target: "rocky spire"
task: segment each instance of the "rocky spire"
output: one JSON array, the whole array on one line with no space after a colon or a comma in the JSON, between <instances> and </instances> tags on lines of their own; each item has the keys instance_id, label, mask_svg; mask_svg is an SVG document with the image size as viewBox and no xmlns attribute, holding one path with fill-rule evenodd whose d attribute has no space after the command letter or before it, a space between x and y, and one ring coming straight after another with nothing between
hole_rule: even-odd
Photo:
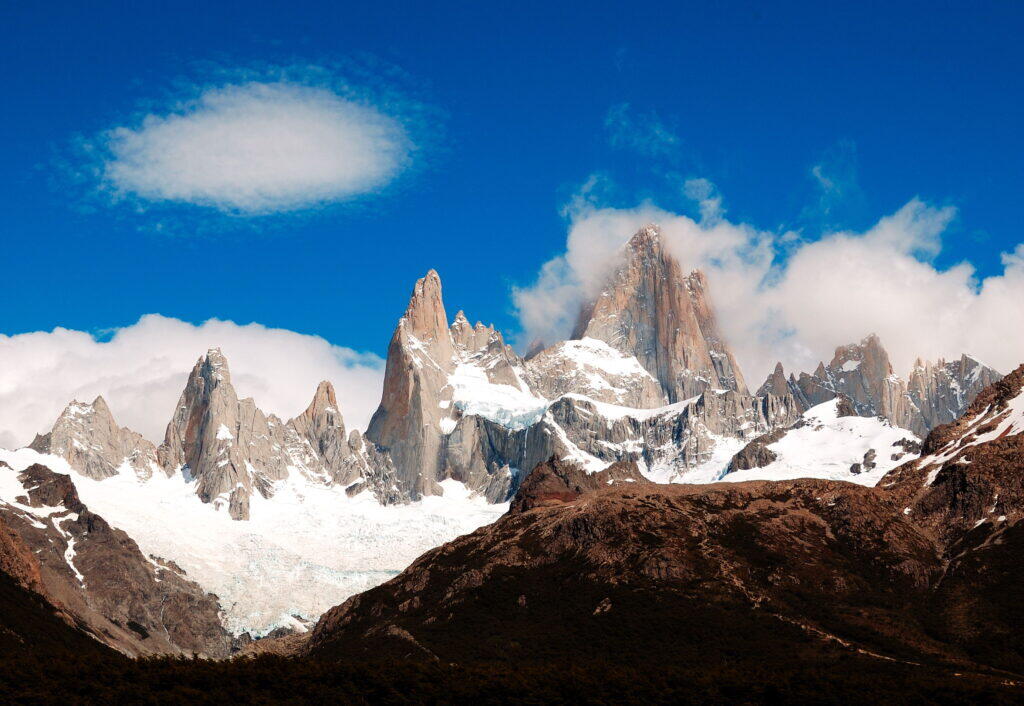
<instances>
[{"instance_id":1,"label":"rocky spire","mask_svg":"<svg viewBox=\"0 0 1024 706\"><path fill-rule=\"evenodd\" d=\"M924 426L929 429L954 421L985 388L1002 378L1001 374L971 356L964 354L959 359L950 362L940 359L936 363L917 361L908 381L909 394L923 421Z\"/></svg>"},{"instance_id":2,"label":"rocky spire","mask_svg":"<svg viewBox=\"0 0 1024 706\"><path fill-rule=\"evenodd\" d=\"M448 377L454 368L454 345L444 309L440 278L433 269L416 282L405 313L399 321L389 345L381 404L373 416L365 434L366 438L389 453L399 479L413 498L439 492L437 484L442 468L442 436L441 421L451 400ZM468 335L468 322L463 315L462 322L456 322L461 335Z\"/></svg>"},{"instance_id":3,"label":"rocky spire","mask_svg":"<svg viewBox=\"0 0 1024 706\"><path fill-rule=\"evenodd\" d=\"M789 385L781 362L778 362L774 370L758 390L756 394L763 397L769 394L773 394L779 396L789 393Z\"/></svg>"},{"instance_id":4,"label":"rocky spire","mask_svg":"<svg viewBox=\"0 0 1024 706\"><path fill-rule=\"evenodd\" d=\"M669 401L675 402L697 395L708 389L728 389L746 394L747 388L735 359L718 327L710 302L706 277L698 270L685 277L678 262L665 248L658 227L650 225L641 229L623 248L624 262L614 271L598 296L581 314L572 338L594 338L605 342L625 354L634 356L660 382Z\"/></svg>"},{"instance_id":5,"label":"rocky spire","mask_svg":"<svg viewBox=\"0 0 1024 706\"><path fill-rule=\"evenodd\" d=\"M347 440L344 422L338 407L334 388L329 381L321 381L318 386L312 401L305 411L288 423L301 438L307 441L326 467L333 475L337 474L346 458L352 453Z\"/></svg>"},{"instance_id":6,"label":"rocky spire","mask_svg":"<svg viewBox=\"0 0 1024 706\"><path fill-rule=\"evenodd\" d=\"M286 478L294 457L288 451L300 444L293 431L272 415L266 416L250 398L239 400L232 385L227 362L219 348L213 348L197 361L189 377L159 451L160 460L166 469L178 470L196 481L196 491L201 500L227 507L233 519L248 519L250 499L254 490L267 497L272 493L274 482Z\"/></svg>"},{"instance_id":7,"label":"rocky spire","mask_svg":"<svg viewBox=\"0 0 1024 706\"><path fill-rule=\"evenodd\" d=\"M53 454L64 458L72 468L88 477L99 480L115 475L126 465L142 478L148 478L159 468L155 446L133 430L118 426L103 396L98 396L90 405L74 400L68 405L47 434L37 436L29 446L36 451Z\"/></svg>"}]
</instances>

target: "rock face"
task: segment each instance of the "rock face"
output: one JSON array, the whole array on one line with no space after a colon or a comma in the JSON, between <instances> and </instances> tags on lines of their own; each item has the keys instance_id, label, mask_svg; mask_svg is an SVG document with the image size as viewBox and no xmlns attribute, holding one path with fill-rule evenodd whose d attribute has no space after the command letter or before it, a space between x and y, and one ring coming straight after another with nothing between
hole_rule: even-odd
<instances>
[{"instance_id":1,"label":"rock face","mask_svg":"<svg viewBox=\"0 0 1024 706\"><path fill-rule=\"evenodd\" d=\"M454 431L464 413L475 411L474 404L482 399L492 403L492 409L501 409L500 400L488 400L488 392L498 397L509 392L525 397L532 396L520 375L521 361L493 328L479 324L472 326L461 311L449 328L443 302L440 277L433 269L416 283L409 304L394 333L388 351L382 400L367 429L365 437L389 456L400 485L413 499L441 492L438 482L446 477L457 477L479 491L489 485L491 471L501 471L507 480L510 469L495 469L488 459L480 459L476 468L469 463L450 465L447 456L447 436Z\"/></svg>"},{"instance_id":2,"label":"rock face","mask_svg":"<svg viewBox=\"0 0 1024 706\"><path fill-rule=\"evenodd\" d=\"M358 479L351 464L345 463L353 453L346 435L344 422L338 407L335 391L330 382L322 381L318 386L313 400L307 409L299 416L289 421L288 425L298 434L299 438L309 444L317 460L311 463L314 467L319 464L330 474L334 482L347 485Z\"/></svg>"},{"instance_id":3,"label":"rock face","mask_svg":"<svg viewBox=\"0 0 1024 706\"><path fill-rule=\"evenodd\" d=\"M277 452L285 446L281 422L262 414L251 399L239 400L231 383L227 362L219 349L211 349L193 368L159 450L160 459L164 466L180 471L197 482L196 493L203 501L226 506L235 519L248 519L250 499L254 491L269 496L274 482L288 477L284 455Z\"/></svg>"},{"instance_id":4,"label":"rock face","mask_svg":"<svg viewBox=\"0 0 1024 706\"><path fill-rule=\"evenodd\" d=\"M4 561L4 572L20 577L21 585L42 595L68 619L105 644L131 656L159 654L204 655L210 657L227 657L231 641L220 623L217 599L186 578L174 564L143 555L134 541L83 505L70 478L35 464L18 473L6 466L0 467L5 487L17 482L25 491L11 502L0 501L0 518L10 537L31 550L28 560L20 562L28 569L12 572Z\"/></svg>"},{"instance_id":5,"label":"rock face","mask_svg":"<svg viewBox=\"0 0 1024 706\"><path fill-rule=\"evenodd\" d=\"M919 359L909 377L908 392L921 418L923 428L930 430L940 425L955 421L967 408L980 392L1002 378L999 373L966 354L956 361L948 362L940 359L937 363L922 363Z\"/></svg>"},{"instance_id":6,"label":"rock face","mask_svg":"<svg viewBox=\"0 0 1024 706\"><path fill-rule=\"evenodd\" d=\"M758 394L790 392L803 411L842 394L851 402L857 414L864 416L878 416L923 437L934 426L956 419L979 391L1002 376L965 354L958 362L917 363L908 383L894 373L887 353L876 335L871 334L858 343L838 347L831 362L827 366L821 362L813 374L802 373L797 377L786 378L782 366L778 365L759 390Z\"/></svg>"},{"instance_id":7,"label":"rock face","mask_svg":"<svg viewBox=\"0 0 1024 706\"><path fill-rule=\"evenodd\" d=\"M415 499L425 493L436 494L442 460L441 453L441 419L447 416L440 404L451 399L450 392L444 391L451 371L454 351L442 300L440 277L432 270L417 282L405 314L401 319L389 345L382 400L367 429L366 438L387 450L404 486L410 488L410 495Z\"/></svg>"},{"instance_id":8,"label":"rock face","mask_svg":"<svg viewBox=\"0 0 1024 706\"><path fill-rule=\"evenodd\" d=\"M29 447L37 451L60 456L84 475L99 480L116 475L122 466L127 466L142 479L148 479L154 473L163 472L158 462L156 447L135 432L117 425L104 399L100 395L90 404L73 401L68 405L47 434L37 435Z\"/></svg>"},{"instance_id":9,"label":"rock face","mask_svg":"<svg viewBox=\"0 0 1024 706\"><path fill-rule=\"evenodd\" d=\"M677 260L666 251L657 226L647 226L634 235L625 248L625 263L615 270L602 292L581 314L573 339L591 338L603 341L628 356L632 356L659 381L669 402L676 402L693 397L709 389L725 389L746 393L746 386L738 366L719 329L707 295L707 280L703 273L696 271L684 276Z\"/></svg>"},{"instance_id":10,"label":"rock face","mask_svg":"<svg viewBox=\"0 0 1024 706\"><path fill-rule=\"evenodd\" d=\"M264 414L251 398L239 400L232 385L227 361L219 349L211 349L193 368L158 453L161 465L170 472L180 472L196 482L196 493L202 501L226 508L234 519L249 519L251 499L256 492L266 499L273 495L278 484L297 473L312 482L347 484L362 480L364 487L385 487L391 470L387 463L367 464L362 441L358 434L346 439L344 424L332 385L326 382L320 383L311 404L302 415L285 423L273 414ZM385 493L384 499L402 499Z\"/></svg>"}]
</instances>

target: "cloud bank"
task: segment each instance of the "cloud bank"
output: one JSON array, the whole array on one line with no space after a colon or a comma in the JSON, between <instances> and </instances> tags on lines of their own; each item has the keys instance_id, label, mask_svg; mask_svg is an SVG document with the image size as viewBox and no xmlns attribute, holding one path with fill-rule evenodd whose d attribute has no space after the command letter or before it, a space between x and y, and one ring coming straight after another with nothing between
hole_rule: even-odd
<instances>
[{"instance_id":1,"label":"cloud bank","mask_svg":"<svg viewBox=\"0 0 1024 706\"><path fill-rule=\"evenodd\" d=\"M579 198L571 208L566 253L544 264L534 284L512 291L525 342L539 338L550 343L569 335L582 303L593 297L618 257L619 248L645 223L659 223L667 244L685 268L703 268L708 275L711 293L721 324L750 384L756 387L780 359L788 372L811 371L819 360L830 360L834 348L875 331L888 349L897 373L905 375L919 356L927 360L956 357L967 351L1005 373L1024 361L1024 330L1020 320L1024 291L1024 242L1003 256L1004 273L978 280L972 265L966 262L942 271L932 263L942 246L942 234L956 214L953 208L937 208L915 199L862 233L833 232L809 243L794 232L775 233L722 219L720 199L711 184L694 182L686 188L703 215L700 222L646 203L630 209L604 208Z\"/></svg>"},{"instance_id":2,"label":"cloud bank","mask_svg":"<svg viewBox=\"0 0 1024 706\"><path fill-rule=\"evenodd\" d=\"M355 99L326 85L313 85L284 79L230 83L198 89L198 96L140 117L134 124L105 131L90 142L86 149L100 163L96 168L102 189L118 201L189 204L212 208L228 213L250 216L295 211L348 200L381 190L409 165L414 146L401 120L364 100Z\"/></svg>"},{"instance_id":3,"label":"cloud bank","mask_svg":"<svg viewBox=\"0 0 1024 706\"><path fill-rule=\"evenodd\" d=\"M229 362L234 386L240 397L253 397L260 409L287 419L301 412L309 404L320 379L333 382L347 427L364 429L380 399L384 363L378 356L336 346L321 338L254 324L243 325L212 319L199 326L158 315L145 315L135 324L115 330L109 339L101 343L88 333L59 328L51 332L39 332L0 337L0 447L11 448L28 444L35 433L48 430L68 402L74 398L88 402L102 393L120 425L134 429L152 441L160 442L194 362L210 347L220 346Z\"/></svg>"}]
</instances>

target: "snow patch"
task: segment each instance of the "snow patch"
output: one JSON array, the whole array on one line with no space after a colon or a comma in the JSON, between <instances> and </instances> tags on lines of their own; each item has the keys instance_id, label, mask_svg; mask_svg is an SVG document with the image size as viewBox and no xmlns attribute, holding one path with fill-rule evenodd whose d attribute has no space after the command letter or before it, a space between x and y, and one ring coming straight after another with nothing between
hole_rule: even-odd
<instances>
[{"instance_id":1,"label":"snow patch","mask_svg":"<svg viewBox=\"0 0 1024 706\"><path fill-rule=\"evenodd\" d=\"M815 406L803 415L804 425L797 428L790 428L782 439L766 447L777 455L777 459L765 467L728 473L721 480L728 482L739 482L749 480L788 480L800 478L817 478L842 480L873 487L890 470L911 459L897 443L904 439L919 441L912 432L894 426L877 417L838 416L838 399ZM876 453L874 461L876 468L856 474L851 471L852 464L862 464L866 453L873 449Z\"/></svg>"},{"instance_id":2,"label":"snow patch","mask_svg":"<svg viewBox=\"0 0 1024 706\"><path fill-rule=\"evenodd\" d=\"M474 415L485 418L509 429L516 430L527 428L541 419L548 405L547 400L535 396L526 391L509 385L490 382L484 369L471 363L461 363L449 377L448 381L453 391L453 404L465 415Z\"/></svg>"},{"instance_id":3,"label":"snow patch","mask_svg":"<svg viewBox=\"0 0 1024 706\"><path fill-rule=\"evenodd\" d=\"M383 506L368 491L350 498L342 487L321 485L296 474L276 486L276 493L270 500L255 492L250 500L250 521L237 521L196 498L194 484L179 474L170 477L160 472L145 480L127 472L99 481L80 476L62 458L22 448L16 452L0 450L0 458L15 470L0 469L0 500L26 494L15 473L34 463L42 463L56 472L71 475L83 502L113 525L127 532L138 544L143 554L164 557L181 567L189 578L220 597L226 628L235 634L249 631L261 636L279 626L283 614L313 621L327 609L396 575L424 552L494 521L508 509L508 504L492 504L451 479L440 483L445 493L405 505ZM43 508L29 508L35 514Z\"/></svg>"}]
</instances>

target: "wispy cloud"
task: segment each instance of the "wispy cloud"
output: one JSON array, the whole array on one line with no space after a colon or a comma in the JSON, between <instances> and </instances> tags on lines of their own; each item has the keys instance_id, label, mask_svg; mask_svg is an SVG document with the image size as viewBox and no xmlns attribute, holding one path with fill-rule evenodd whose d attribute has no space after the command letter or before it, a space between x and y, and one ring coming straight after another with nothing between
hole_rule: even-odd
<instances>
[{"instance_id":1,"label":"wispy cloud","mask_svg":"<svg viewBox=\"0 0 1024 706\"><path fill-rule=\"evenodd\" d=\"M660 157L671 156L681 145L681 139L652 111L645 113L637 112L627 102L616 105L609 109L604 122L610 143L615 148L631 150L647 157Z\"/></svg>"},{"instance_id":2,"label":"wispy cloud","mask_svg":"<svg viewBox=\"0 0 1024 706\"><path fill-rule=\"evenodd\" d=\"M377 98L348 84L328 70L280 70L220 72L211 80L189 84L159 107L150 107L122 124L81 141L80 152L90 164L79 171L93 175L94 186L114 204L127 204L134 210L177 205L197 206L232 215L255 216L296 212L365 197L383 190L411 165L417 149L402 102Z\"/></svg>"}]
</instances>

